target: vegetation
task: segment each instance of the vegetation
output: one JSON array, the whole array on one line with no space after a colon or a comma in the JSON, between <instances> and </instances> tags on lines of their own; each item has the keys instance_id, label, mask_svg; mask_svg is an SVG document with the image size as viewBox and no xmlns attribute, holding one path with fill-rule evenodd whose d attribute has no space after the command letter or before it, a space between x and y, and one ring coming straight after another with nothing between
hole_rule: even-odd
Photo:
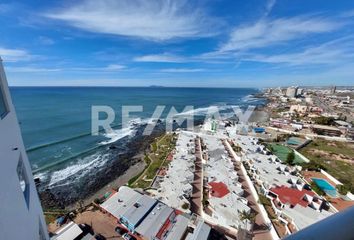
<instances>
[{"instance_id":1,"label":"vegetation","mask_svg":"<svg viewBox=\"0 0 354 240\"><path fill-rule=\"evenodd\" d=\"M235 152L235 153L239 153L243 150L242 149L241 147L237 145L233 145L232 147Z\"/></svg>"},{"instance_id":2,"label":"vegetation","mask_svg":"<svg viewBox=\"0 0 354 240\"><path fill-rule=\"evenodd\" d=\"M338 157L350 159L354 159L354 143L338 142L328 141L320 139L314 141L299 151L299 152L311 160L310 163L306 163L302 164L304 169L313 170L323 169L340 181L344 186L342 187L348 189L352 192L354 192L354 168L353 164L349 162L341 161Z\"/></svg>"},{"instance_id":3,"label":"vegetation","mask_svg":"<svg viewBox=\"0 0 354 240\"><path fill-rule=\"evenodd\" d=\"M294 162L295 158L295 154L293 150L289 152L287 156L286 163L290 165L295 165L295 160Z\"/></svg>"},{"instance_id":4,"label":"vegetation","mask_svg":"<svg viewBox=\"0 0 354 240\"><path fill-rule=\"evenodd\" d=\"M190 205L187 203L183 203L182 207L181 205L182 209L183 209L187 210L187 208L188 210Z\"/></svg>"},{"instance_id":5,"label":"vegetation","mask_svg":"<svg viewBox=\"0 0 354 240\"><path fill-rule=\"evenodd\" d=\"M167 166L169 164L165 160L170 152L174 149L176 141L175 134L166 134L161 137L156 139L150 146L151 151L149 154L145 155L144 159L147 165L143 172L139 173L138 175L128 181L129 186L137 188L144 188L142 189L148 188L151 184L159 169L163 166Z\"/></svg>"},{"instance_id":6,"label":"vegetation","mask_svg":"<svg viewBox=\"0 0 354 240\"><path fill-rule=\"evenodd\" d=\"M294 150L286 146L280 144L272 143L271 144L267 144L267 148L283 162L285 162L291 164L291 165L300 164L304 163L304 160L299 156L295 154ZM294 158L291 162L291 163L288 162L289 152L291 158L294 157Z\"/></svg>"},{"instance_id":7,"label":"vegetation","mask_svg":"<svg viewBox=\"0 0 354 240\"><path fill-rule=\"evenodd\" d=\"M271 206L271 204L270 199L269 199L265 196L261 194L259 194L259 201L262 205L267 206Z\"/></svg>"},{"instance_id":8,"label":"vegetation","mask_svg":"<svg viewBox=\"0 0 354 240\"><path fill-rule=\"evenodd\" d=\"M66 210L58 209L45 209L44 212L45 220L47 225L51 223L55 222L56 219L61 216L66 215L67 215L68 212Z\"/></svg>"},{"instance_id":9,"label":"vegetation","mask_svg":"<svg viewBox=\"0 0 354 240\"><path fill-rule=\"evenodd\" d=\"M144 160L146 164L146 166L143 171L142 171L137 175L132 178L128 181L128 186L130 186L131 187L141 176L149 166L151 162L151 160L147 154L144 156Z\"/></svg>"},{"instance_id":10,"label":"vegetation","mask_svg":"<svg viewBox=\"0 0 354 240\"><path fill-rule=\"evenodd\" d=\"M208 207L209 203L208 199L209 195L208 197L208 192L204 190L203 189L203 193L202 204L204 208Z\"/></svg>"},{"instance_id":11,"label":"vegetation","mask_svg":"<svg viewBox=\"0 0 354 240\"><path fill-rule=\"evenodd\" d=\"M248 212L244 210L239 214L239 216L240 220L244 222L245 222L246 229L249 229L247 228L247 224L249 221L252 225L254 223L256 218L256 214L253 212L252 211Z\"/></svg>"},{"instance_id":12,"label":"vegetation","mask_svg":"<svg viewBox=\"0 0 354 240\"><path fill-rule=\"evenodd\" d=\"M320 186L319 188L315 182L311 182L311 189L317 193L318 195L323 196L327 194L320 188Z\"/></svg>"},{"instance_id":13,"label":"vegetation","mask_svg":"<svg viewBox=\"0 0 354 240\"><path fill-rule=\"evenodd\" d=\"M350 192L350 185L345 184L343 185L337 185L336 187L338 192L342 195L346 195L348 192L349 190Z\"/></svg>"},{"instance_id":14,"label":"vegetation","mask_svg":"<svg viewBox=\"0 0 354 240\"><path fill-rule=\"evenodd\" d=\"M334 124L334 120L336 120L332 117L327 117L321 116L316 118L315 117L314 121L316 124L327 125L332 125Z\"/></svg>"}]
</instances>

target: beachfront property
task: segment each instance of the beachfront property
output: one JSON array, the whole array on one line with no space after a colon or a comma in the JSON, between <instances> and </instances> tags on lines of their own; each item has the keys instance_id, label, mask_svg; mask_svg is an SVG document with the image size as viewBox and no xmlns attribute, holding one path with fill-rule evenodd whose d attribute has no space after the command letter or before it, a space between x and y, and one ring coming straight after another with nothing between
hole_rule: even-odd
<instances>
[{"instance_id":1,"label":"beachfront property","mask_svg":"<svg viewBox=\"0 0 354 240\"><path fill-rule=\"evenodd\" d=\"M114 194L103 203L100 205L101 209L116 218L119 226L128 230L130 234L134 236L138 239L151 240L165 239L166 240L178 240L183 239L190 240L197 239L203 240L208 238L211 228L203 222L203 220L195 216L183 214L179 211L168 206L160 201L146 195L140 193L128 187L123 186Z\"/></svg>"},{"instance_id":2,"label":"beachfront property","mask_svg":"<svg viewBox=\"0 0 354 240\"><path fill-rule=\"evenodd\" d=\"M0 180L1 202L2 206L0 209L0 227L1 239L37 239L44 240L49 239L41 206L28 159L23 142L19 125L15 110L11 98L1 58L0 59L0 154L1 165L0 170Z\"/></svg>"},{"instance_id":3,"label":"beachfront property","mask_svg":"<svg viewBox=\"0 0 354 240\"><path fill-rule=\"evenodd\" d=\"M193 210L203 215L206 220L228 229L233 228L235 231L240 225L245 225L240 219L240 213L245 212L250 213L247 200L243 197L244 191L240 182L238 182L238 176L233 163L221 140L226 137L220 129L215 132L210 131L206 128L202 128L203 132L199 133L184 131L180 131L173 158L164 177L159 184L159 188L153 191L148 190L154 197L170 206L185 212L189 213L191 205L197 206ZM201 170L197 179L202 178L200 183L194 182L195 176L196 160L195 149L199 149L201 158ZM204 213L201 205L207 201L209 203ZM195 192L196 197L192 200L193 187L200 190ZM202 196L203 194L205 199L203 201Z\"/></svg>"},{"instance_id":4,"label":"beachfront property","mask_svg":"<svg viewBox=\"0 0 354 240\"><path fill-rule=\"evenodd\" d=\"M180 210L189 212L189 205L190 207L189 199L191 196L193 189L192 184L194 180L195 164L194 165L195 157L194 153L195 151L195 143L194 141L195 135L192 133L184 131L180 131L176 144L176 148L174 152L173 156L165 173L163 178L159 180L158 185L155 185L154 191L150 191L157 199L172 207Z\"/></svg>"}]
</instances>

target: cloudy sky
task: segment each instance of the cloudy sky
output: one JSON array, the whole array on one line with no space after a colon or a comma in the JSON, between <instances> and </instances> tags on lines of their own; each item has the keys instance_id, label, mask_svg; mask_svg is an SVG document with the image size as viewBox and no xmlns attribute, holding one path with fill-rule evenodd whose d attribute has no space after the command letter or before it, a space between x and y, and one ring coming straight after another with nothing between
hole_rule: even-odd
<instances>
[{"instance_id":1,"label":"cloudy sky","mask_svg":"<svg viewBox=\"0 0 354 240\"><path fill-rule=\"evenodd\" d=\"M186 0L124 0L42 1L38 0L8 1L0 1L0 55L3 59L10 86L147 86L152 85L206 87L255 87L295 85L354 85L354 0L331 1L317 0Z\"/></svg>"}]
</instances>

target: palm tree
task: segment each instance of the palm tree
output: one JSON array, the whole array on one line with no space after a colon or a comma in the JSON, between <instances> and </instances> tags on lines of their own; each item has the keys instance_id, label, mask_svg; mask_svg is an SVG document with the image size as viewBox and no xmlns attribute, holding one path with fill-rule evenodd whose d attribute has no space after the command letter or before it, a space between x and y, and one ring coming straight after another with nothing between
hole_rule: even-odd
<instances>
[{"instance_id":1,"label":"palm tree","mask_svg":"<svg viewBox=\"0 0 354 240\"><path fill-rule=\"evenodd\" d=\"M247 222L250 222L252 225L255 221L256 215L255 213L250 211L248 212L245 210L243 210L239 215L241 222L242 220L245 224L246 229L248 229L247 226Z\"/></svg>"}]
</instances>

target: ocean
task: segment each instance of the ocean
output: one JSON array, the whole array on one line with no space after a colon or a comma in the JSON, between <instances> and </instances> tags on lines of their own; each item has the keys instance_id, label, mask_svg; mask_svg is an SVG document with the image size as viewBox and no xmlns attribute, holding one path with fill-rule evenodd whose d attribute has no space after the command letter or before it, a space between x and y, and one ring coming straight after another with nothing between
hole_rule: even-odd
<instances>
[{"instance_id":1,"label":"ocean","mask_svg":"<svg viewBox=\"0 0 354 240\"><path fill-rule=\"evenodd\" d=\"M192 105L195 109L188 113L201 116L206 114L207 110L210 106L218 106L226 109L230 106L236 105L245 107L250 104L255 105L262 104L264 100L252 96L260 91L256 89L188 88L140 87L12 87L10 89L22 131L24 141L35 178L40 178L42 183L40 191L51 189L55 193L74 195L71 191L77 191L91 184L90 192L104 184L104 179L98 185L94 178L98 172L107 174L106 168L111 167L114 161L120 161L119 155L130 150L129 142L137 139L137 130L143 125L150 121L156 106L161 105L166 105L163 115L164 117L173 106L180 112L188 105ZM91 108L95 105L109 106L115 110L116 116L114 123L114 132L110 134L101 133L97 136L91 136ZM122 129L121 118L121 107L133 105L143 105L143 111L133 113L133 119L128 127ZM114 145L114 150L110 147ZM126 167L120 170L124 171Z\"/></svg>"}]
</instances>

